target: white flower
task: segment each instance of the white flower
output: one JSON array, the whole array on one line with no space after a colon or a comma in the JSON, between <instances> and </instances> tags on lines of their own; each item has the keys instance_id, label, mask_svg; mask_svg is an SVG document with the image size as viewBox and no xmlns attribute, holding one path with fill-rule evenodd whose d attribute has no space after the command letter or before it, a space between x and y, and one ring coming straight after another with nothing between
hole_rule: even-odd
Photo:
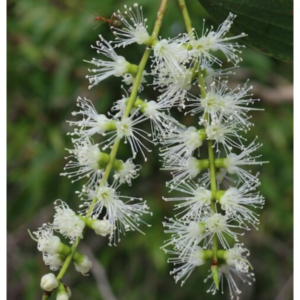
<instances>
[{"instance_id":1,"label":"white flower","mask_svg":"<svg viewBox=\"0 0 300 300\"><path fill-rule=\"evenodd\" d=\"M201 172L201 168L199 166L199 162L195 157L183 158L177 157L173 157L173 160L167 159L164 163L162 170L172 171L171 172L173 179L168 182L166 186L170 186L172 190L173 189L182 183L189 179L193 179L194 178Z\"/></svg>"},{"instance_id":2,"label":"white flower","mask_svg":"<svg viewBox=\"0 0 300 300\"><path fill-rule=\"evenodd\" d=\"M97 113L92 103L88 100L79 98L78 100L81 111L72 114L81 114L84 116L83 120L76 122L69 122L74 125L81 127L71 135L77 135L80 137L74 141L83 141L96 133L102 134L102 136L107 137L102 141L96 145L103 145L103 151L113 145L116 139L125 139L125 143L129 142L134 158L139 150L140 150L146 162L147 159L144 153L144 150L151 152L141 141L140 136L151 143L152 141L146 137L152 136L143 130L134 126L148 119L143 114L135 119L139 112L138 110L132 113L130 117L123 117L120 119L109 119L105 116Z\"/></svg>"},{"instance_id":3,"label":"white flower","mask_svg":"<svg viewBox=\"0 0 300 300\"><path fill-rule=\"evenodd\" d=\"M252 117L246 114L252 111L259 111L263 109L253 107L249 107L249 105L253 104L261 99L252 99L253 94L249 92L253 89L253 86L248 86L248 79L242 87L239 85L233 89L228 90L224 89L222 96L220 104L222 108L221 109L223 115L231 119L235 120L238 124L248 130L253 124L248 120ZM218 93L221 91L219 89Z\"/></svg>"},{"instance_id":4,"label":"white flower","mask_svg":"<svg viewBox=\"0 0 300 300\"><path fill-rule=\"evenodd\" d=\"M122 96L122 99L120 99L114 102L112 107L111 110L111 111L115 113L112 116L113 120L117 120L120 119L124 116L127 106L128 101L130 97L130 95L126 89L122 86L121 87L124 93ZM131 109L130 114L137 113L135 112L139 109L135 107L134 108L134 104L133 107ZM111 114L109 113L108 113L109 115ZM131 90L130 88L129 91ZM136 98L136 100L135 103L137 100Z\"/></svg>"},{"instance_id":5,"label":"white flower","mask_svg":"<svg viewBox=\"0 0 300 300\"><path fill-rule=\"evenodd\" d=\"M73 136L76 135L81 139L91 138L95 134L104 134L106 131L114 129L114 121L109 119L103 114L98 114L92 102L86 98L82 99L83 98L78 97L77 102L77 106L81 109L77 112L73 112L72 115L74 116L78 115L82 115L82 120L78 121L66 121L72 126L77 126L73 133L67 133Z\"/></svg>"},{"instance_id":6,"label":"white flower","mask_svg":"<svg viewBox=\"0 0 300 300\"><path fill-rule=\"evenodd\" d=\"M219 116L222 110L222 100L221 98L222 96L228 88L223 82L222 84L215 82L211 83L206 89L206 94L205 98L199 98L196 96L191 96L188 100L193 103L191 104L187 104L186 107L196 107L186 113L191 113L192 116L196 114L201 113L202 114L200 118L200 119L204 124L204 116L208 114L210 115Z\"/></svg>"},{"instance_id":7,"label":"white flower","mask_svg":"<svg viewBox=\"0 0 300 300\"><path fill-rule=\"evenodd\" d=\"M183 70L182 66L189 61L189 56L188 51L184 45L189 39L189 35L184 34L172 39L164 39L156 41L153 46L154 55L153 59L153 63L152 67L157 68L161 68L166 66L171 72L182 73L184 69Z\"/></svg>"},{"instance_id":8,"label":"white flower","mask_svg":"<svg viewBox=\"0 0 300 300\"><path fill-rule=\"evenodd\" d=\"M189 127L187 128L177 128L177 130L171 133L161 142L165 147L161 148L162 155L164 156L164 159L171 159L171 160L175 157L179 157L188 159L189 157L193 155L194 151L199 148L202 144L206 137L205 132L194 127Z\"/></svg>"},{"instance_id":9,"label":"white flower","mask_svg":"<svg viewBox=\"0 0 300 300\"><path fill-rule=\"evenodd\" d=\"M102 220L92 220L92 227L97 235L105 236L109 234L113 231L113 228L111 224L108 220L104 219Z\"/></svg>"},{"instance_id":10,"label":"white flower","mask_svg":"<svg viewBox=\"0 0 300 300\"><path fill-rule=\"evenodd\" d=\"M163 101L157 102L152 100L148 101L144 100L140 108L141 112L143 113L145 117L149 118L151 126L151 133L154 140L161 139L168 135L170 132L174 131L176 127L183 126L169 114L170 105L167 101Z\"/></svg>"},{"instance_id":11,"label":"white flower","mask_svg":"<svg viewBox=\"0 0 300 300\"><path fill-rule=\"evenodd\" d=\"M70 209L66 203L60 200L56 200L54 204L55 204L55 210L56 212L54 216L53 226L53 230L54 229L58 231L64 236L69 239L70 239L70 243L73 243L78 237L82 238L82 232L85 226L85 223L76 215L74 211Z\"/></svg>"},{"instance_id":12,"label":"white flower","mask_svg":"<svg viewBox=\"0 0 300 300\"><path fill-rule=\"evenodd\" d=\"M250 207L255 208L261 208L264 204L264 198L258 193L250 192L255 188L248 185L249 184L245 184L237 188L231 187L224 192L219 201L223 210L225 210L227 215L232 217L240 223L248 222L255 227L259 224L258 218L259 214L256 213L250 209Z\"/></svg>"},{"instance_id":13,"label":"white flower","mask_svg":"<svg viewBox=\"0 0 300 300\"><path fill-rule=\"evenodd\" d=\"M219 213L213 213L209 216L204 218L202 222L205 222L206 234L207 232L210 236L210 237L205 244L204 247L205 249L210 244L212 240L214 235L218 235L217 236L221 244L225 249L229 249L229 245L227 239L225 235L227 235L231 237L236 241L238 241L238 235L242 235L244 234L237 233L232 231L232 227L233 229L237 228L241 228L249 230L247 227L245 227L234 225L229 222L233 221L227 216L222 215Z\"/></svg>"},{"instance_id":14,"label":"white flower","mask_svg":"<svg viewBox=\"0 0 300 300\"><path fill-rule=\"evenodd\" d=\"M143 232L138 228L141 222L144 223L140 218L142 214L150 214L149 209L145 201L140 198L121 196L117 191L115 187L116 183L111 186L106 185L102 186L95 190L91 190L86 193L86 197L81 198L84 203L79 207L82 208L81 214L86 214L89 210L92 201L96 198L96 201L92 207L91 217L96 218L101 214L105 214L103 217L109 221L113 229L110 236L110 243L114 237L114 244L117 238L120 242L120 235L124 234L128 231L136 231ZM132 202L138 202L133 204Z\"/></svg>"},{"instance_id":15,"label":"white flower","mask_svg":"<svg viewBox=\"0 0 300 300\"><path fill-rule=\"evenodd\" d=\"M85 61L96 66L96 69L89 69L89 72L96 73L95 75L89 75L85 76L89 79L90 84L89 89L96 85L103 80L111 76L119 77L123 75L128 72L128 68L130 64L129 64L123 56L118 56L109 42L108 42L99 34L100 41L96 41L96 46L90 46L94 49L96 49L97 53L105 56L110 60L105 60L93 58L91 61Z\"/></svg>"},{"instance_id":16,"label":"white flower","mask_svg":"<svg viewBox=\"0 0 300 300\"><path fill-rule=\"evenodd\" d=\"M168 252L167 248L172 245L176 251L180 252L180 256L185 256L189 252L193 252L201 240L202 241L207 235L205 232L205 224L198 221L188 221L176 220L172 219L168 219L168 222L163 222L163 226L169 228L164 232L172 234L170 239L166 240L162 249L166 252Z\"/></svg>"},{"instance_id":17,"label":"white flower","mask_svg":"<svg viewBox=\"0 0 300 300\"><path fill-rule=\"evenodd\" d=\"M141 137L151 143L153 142L146 137L152 136L145 131L140 128L134 127L147 119L142 115L136 118L134 117L138 114L138 110L129 117L124 117L121 119L115 121L115 129L106 134L110 135L107 139L100 143L99 142L99 146L104 144L103 149L104 150L112 146L116 140L116 139L120 140L124 138L124 143L129 143L134 159L139 151L141 152L143 156L145 161L147 161L144 151L152 152L144 145L140 139Z\"/></svg>"},{"instance_id":18,"label":"white flower","mask_svg":"<svg viewBox=\"0 0 300 300\"><path fill-rule=\"evenodd\" d=\"M126 90L126 95L122 96L122 99L118 100L114 102L112 107L111 110L115 113L113 117L115 119L121 118L124 114L127 106L126 106L128 98L128 95ZM133 112L133 109L132 110Z\"/></svg>"},{"instance_id":19,"label":"white flower","mask_svg":"<svg viewBox=\"0 0 300 300\"><path fill-rule=\"evenodd\" d=\"M86 138L85 140L74 141L74 149L66 149L70 154L66 159L70 159L63 170L67 172L59 174L62 176L67 176L70 178L75 178L72 183L85 177L89 179L87 183L87 187L91 187L95 184L99 182L101 178L104 171L100 166L99 162L101 161L102 154L99 149L97 144L93 144L90 139Z\"/></svg>"},{"instance_id":20,"label":"white flower","mask_svg":"<svg viewBox=\"0 0 300 300\"><path fill-rule=\"evenodd\" d=\"M59 283L54 274L52 273L50 273L45 275L41 278L41 282L40 285L42 289L48 292L50 292L54 290L54 289L58 287Z\"/></svg>"},{"instance_id":21,"label":"white flower","mask_svg":"<svg viewBox=\"0 0 300 300\"><path fill-rule=\"evenodd\" d=\"M201 113L200 119L202 123L205 123L205 116L206 114L210 115L210 119L213 118L220 117L231 120L237 123L237 126L240 126L245 129L249 129L252 124L249 120L251 117L247 115L248 112L261 109L254 108L249 106L260 99L252 99L252 94L249 93L253 86L248 87L246 82L242 88L238 86L234 89L229 89L226 81L215 81L206 87L206 94L205 98L189 97L188 100L193 103L185 105L188 107L195 107L186 113L196 114Z\"/></svg>"},{"instance_id":22,"label":"white flower","mask_svg":"<svg viewBox=\"0 0 300 300\"><path fill-rule=\"evenodd\" d=\"M180 201L180 203L175 205L175 210L182 210L175 216L181 216L182 220L189 219L198 219L202 217L209 209L211 202L211 191L206 189L203 187L196 184L191 180L190 181L181 183L181 184L173 189L176 191L182 192L185 196L168 198L167 197L163 197L164 200L169 201Z\"/></svg>"},{"instance_id":23,"label":"white flower","mask_svg":"<svg viewBox=\"0 0 300 300\"><path fill-rule=\"evenodd\" d=\"M181 72L179 73L173 72L166 64L164 67L160 66L152 70L153 80L154 89L158 89L162 93L158 99L163 99L168 102L170 107L177 106L184 106L184 102L187 91L191 89L193 77L193 70L189 69L184 66L181 66Z\"/></svg>"},{"instance_id":24,"label":"white flower","mask_svg":"<svg viewBox=\"0 0 300 300\"><path fill-rule=\"evenodd\" d=\"M234 266L237 272L246 273L250 272L249 271L250 264L246 257L250 256L249 250L243 247L243 244L234 244L234 247L230 249L226 252L225 259L226 257L226 263L230 266Z\"/></svg>"},{"instance_id":25,"label":"white flower","mask_svg":"<svg viewBox=\"0 0 300 300\"><path fill-rule=\"evenodd\" d=\"M113 14L113 17L119 20L126 27L115 27L111 26L113 32L117 37L115 43L117 47L123 46L124 47L133 43L142 44L147 43L150 37L147 31L147 24L146 26L147 19L144 19L143 14L142 7L136 3L132 6L134 7L134 12L131 7L124 6L125 10L124 14L119 11Z\"/></svg>"},{"instance_id":26,"label":"white flower","mask_svg":"<svg viewBox=\"0 0 300 300\"><path fill-rule=\"evenodd\" d=\"M241 129L237 127L236 121L228 120L224 120L221 115L220 117L212 117L211 122L207 124L205 129L208 140L212 140L216 142L213 143L213 147L216 147L216 152L219 152L219 144L222 144L226 153L230 152L234 148L232 147L242 150L244 147L242 141L247 139L244 138L238 133Z\"/></svg>"},{"instance_id":27,"label":"white flower","mask_svg":"<svg viewBox=\"0 0 300 300\"><path fill-rule=\"evenodd\" d=\"M240 154L230 153L225 160L225 166L229 174L236 174L242 182L246 183L250 186L252 184L258 184L259 181L257 177L258 175L254 175L247 171L241 168L242 167L250 165L261 165L267 162L257 161L255 160L261 157L261 155L255 156L251 156L251 153L255 151L263 145L261 144L256 144L256 138L250 145L243 150Z\"/></svg>"},{"instance_id":28,"label":"white flower","mask_svg":"<svg viewBox=\"0 0 300 300\"><path fill-rule=\"evenodd\" d=\"M175 267L170 273L170 275L175 274L174 278L176 282L176 284L179 280L183 280L181 282L181 286L182 286L191 274L195 268L204 264L205 260L203 259L202 250L203 249L198 246L195 247L195 248L185 255L182 256L181 254L176 251L169 250L168 253L174 255L174 257L168 259L168 263L173 263ZM182 264L179 266L177 265Z\"/></svg>"},{"instance_id":29,"label":"white flower","mask_svg":"<svg viewBox=\"0 0 300 300\"><path fill-rule=\"evenodd\" d=\"M215 81L220 81L225 79L229 76L227 75L235 75L235 74L232 70L236 68L237 67L233 67L224 69L215 69L213 68L211 62L210 64L207 60L203 60L201 63L200 70L201 68L201 72L203 75L204 80L207 86L208 85L209 85Z\"/></svg>"},{"instance_id":30,"label":"white flower","mask_svg":"<svg viewBox=\"0 0 300 300\"><path fill-rule=\"evenodd\" d=\"M123 75L123 79L122 82L123 82L127 85L131 85L130 89L129 87L129 92L133 91L132 90L133 85L135 81L135 76L129 73L127 73ZM138 91L140 92L144 90L143 83L145 83L147 82L145 78L146 74L147 75L146 71L143 71L142 76L142 77L139 84Z\"/></svg>"},{"instance_id":31,"label":"white flower","mask_svg":"<svg viewBox=\"0 0 300 300\"><path fill-rule=\"evenodd\" d=\"M141 168L141 166L139 165L135 165L132 160L131 158L126 161L127 162L122 162L120 169L115 170L114 179L120 181L118 182L122 184L126 182L127 182L128 185L131 186L131 180L137 178L138 176L138 172Z\"/></svg>"},{"instance_id":32,"label":"white flower","mask_svg":"<svg viewBox=\"0 0 300 300\"><path fill-rule=\"evenodd\" d=\"M82 275L86 275L90 270L92 266L92 263L87 256L83 255L80 259L79 261L74 260L74 264L76 271L82 273Z\"/></svg>"},{"instance_id":33,"label":"white flower","mask_svg":"<svg viewBox=\"0 0 300 300\"><path fill-rule=\"evenodd\" d=\"M64 262L64 258L63 256L59 254L55 254L51 255L45 252L43 252L43 260L45 264L45 265L49 265L50 269L50 270L54 271L58 270L62 266Z\"/></svg>"},{"instance_id":34,"label":"white flower","mask_svg":"<svg viewBox=\"0 0 300 300\"><path fill-rule=\"evenodd\" d=\"M61 242L59 237L53 235L53 230L52 226L47 224L43 224L43 226L37 229L39 230L33 233L35 235L37 239L38 246L37 246L39 251L49 253L47 254L53 255L58 253L61 245Z\"/></svg>"},{"instance_id":35,"label":"white flower","mask_svg":"<svg viewBox=\"0 0 300 300\"><path fill-rule=\"evenodd\" d=\"M233 62L236 66L242 59L236 53L240 54L242 51L238 49L245 47L235 42L233 43L230 41L246 36L246 34L242 33L239 35L231 37L224 37L230 29L236 16L230 13L227 19L218 27L215 32L212 26L210 30L206 30L202 36L198 39L191 40L190 44L192 48L191 52L192 52L195 59L200 60L207 60L212 63L216 63L222 65L223 62L209 52L213 51L217 51L219 50L224 53L226 57L228 62Z\"/></svg>"},{"instance_id":36,"label":"white flower","mask_svg":"<svg viewBox=\"0 0 300 300\"><path fill-rule=\"evenodd\" d=\"M241 290L238 287L234 278L234 274L239 278L245 283L248 283L250 286L255 281L253 273L246 273L238 271L235 267L227 265L228 264L223 264L218 268L219 272L219 285L221 288L221 292L224 293L223 289L224 287L224 276L227 281L229 288L229 292L231 299L233 299L240 300L239 295L241 294ZM208 293L212 293L214 296L217 292L217 289L215 285L214 281L213 281L210 287L207 291ZM211 278L213 278L212 277L211 273L204 281L205 282L209 281L207 280Z\"/></svg>"}]
</instances>

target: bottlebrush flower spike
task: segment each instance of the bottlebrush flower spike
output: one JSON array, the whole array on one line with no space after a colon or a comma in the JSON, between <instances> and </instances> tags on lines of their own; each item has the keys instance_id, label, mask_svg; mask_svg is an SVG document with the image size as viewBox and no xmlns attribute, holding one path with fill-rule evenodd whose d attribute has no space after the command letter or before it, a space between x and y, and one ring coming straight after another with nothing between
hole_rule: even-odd
<instances>
[{"instance_id":1,"label":"bottlebrush flower spike","mask_svg":"<svg viewBox=\"0 0 300 300\"><path fill-rule=\"evenodd\" d=\"M120 185L125 184L132 185L133 180L138 177L141 166L134 163L134 159L140 151L146 162L145 152L152 152L144 142L155 143L180 124L169 114L169 103L163 99L159 101L143 101L137 97L138 92L142 92L146 75L153 73L145 71L150 49L157 40L162 22L162 18L157 19L151 37L147 31L146 21L143 16L142 8L135 3L132 9L125 6L125 13L115 12L110 19L102 17L96 18L109 24L117 38L114 42L105 40L101 35L93 48L100 56L85 62L95 67L89 70L92 74L86 76L90 84L89 88L94 87L110 76L119 77L129 88L120 100L115 101L112 109L105 114L98 113L92 101L79 97L77 101L78 110L72 113L75 119L67 122L75 129L69 134L74 146L67 149L69 153L67 165L61 175L71 177L73 182L78 180L85 181L77 193L83 202L78 216L64 201L56 201L53 224L45 224L34 233L35 237L31 235L38 245L38 249L42 252L45 264L49 266L51 270L61 270L56 278L59 285L54 288L57 299L69 299L71 295L70 289L61 282L72 260L75 264L75 269L83 275L87 274L93 265L87 256L76 251L79 244L87 227L93 230L99 238L109 235L109 244L115 244L119 241L121 236L129 231L138 231L143 233L140 227L141 223L148 224L141 220L143 215L150 214L148 206L145 201L138 197L128 197L121 194ZM119 46L126 46L135 43L139 45L144 44L145 52L138 66L127 61L125 57L116 52L115 48ZM131 148L132 155L122 160L117 157L119 148L127 145ZM141 128L140 123L150 120L151 134ZM59 236L54 235L54 231L70 240L71 246L62 243ZM164 16L166 9L166 2L162 2L158 14ZM44 293L43 298L47 299L51 293ZM175 106L180 101L173 101Z\"/></svg>"},{"instance_id":2,"label":"bottlebrush flower spike","mask_svg":"<svg viewBox=\"0 0 300 300\"><path fill-rule=\"evenodd\" d=\"M217 50L223 52L227 60L232 62L235 66L243 60L240 56L242 46L232 41L246 35L244 33L231 37L226 37L235 17L232 13L216 30L203 29L202 36L198 36L195 29L188 25L188 34L183 44L174 40L161 39L163 47L169 51L170 57L161 58L154 48L154 71L155 75L153 83L156 89L162 93L161 97L167 98L170 105L180 102L177 107L185 111L185 115L195 116L195 126L189 117L190 127L186 128L182 125L168 134L162 141L161 155L163 163L163 170L171 171L172 179L166 183L174 195L162 198L169 202L175 202L175 218L169 218L163 223L166 233L171 235L161 248L172 257L167 260L174 264L173 274L176 282L180 280L184 283L197 266L202 266L207 260L211 262L209 278L214 280L208 291L215 294L220 287L223 293L224 278L228 281L230 298L237 298L241 292L235 281L234 276L250 284L254 281L254 275L249 270L251 266L247 259L249 252L242 244L237 244L240 236L250 229L250 225L257 228L259 221L256 209L261 209L265 199L254 190L259 186L258 171L255 175L248 168L261 165L266 162L259 160L260 156L252 154L262 146L255 140L246 147L247 140L244 136L253 125L249 113L260 109L252 106L260 99L254 99L248 81L243 85L232 89L228 85L229 75L234 75L233 69L220 69L224 61L214 55ZM176 51L180 47L184 48L181 58L174 59ZM198 81L198 91L194 82ZM232 248L232 239L235 244Z\"/></svg>"}]
</instances>

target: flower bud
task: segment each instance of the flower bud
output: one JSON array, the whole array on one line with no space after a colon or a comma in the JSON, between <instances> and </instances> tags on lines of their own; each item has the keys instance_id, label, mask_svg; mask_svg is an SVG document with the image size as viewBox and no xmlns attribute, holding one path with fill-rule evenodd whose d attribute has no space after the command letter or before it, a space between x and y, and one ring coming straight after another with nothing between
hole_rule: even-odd
<instances>
[{"instance_id":1,"label":"flower bud","mask_svg":"<svg viewBox=\"0 0 300 300\"><path fill-rule=\"evenodd\" d=\"M61 283L58 288L56 299L57 300L69 300L69 299L71 296L71 292L69 288L70 287L65 286Z\"/></svg>"},{"instance_id":2,"label":"flower bud","mask_svg":"<svg viewBox=\"0 0 300 300\"><path fill-rule=\"evenodd\" d=\"M69 300L69 297L67 293L58 293L56 299L57 300Z\"/></svg>"},{"instance_id":3,"label":"flower bud","mask_svg":"<svg viewBox=\"0 0 300 300\"><path fill-rule=\"evenodd\" d=\"M57 288L59 283L54 274L52 273L51 273L44 275L41 279L41 283L40 285L42 289L48 292L50 292L56 288Z\"/></svg>"},{"instance_id":4,"label":"flower bud","mask_svg":"<svg viewBox=\"0 0 300 300\"><path fill-rule=\"evenodd\" d=\"M219 290L219 270L217 265L213 265L211 268L212 276L214 282L217 290Z\"/></svg>"},{"instance_id":5,"label":"flower bud","mask_svg":"<svg viewBox=\"0 0 300 300\"><path fill-rule=\"evenodd\" d=\"M88 257L77 252L76 252L73 258L74 260L74 264L76 271L77 271L83 274L81 275L86 275L89 271L92 266L92 262L88 259Z\"/></svg>"},{"instance_id":6,"label":"flower bud","mask_svg":"<svg viewBox=\"0 0 300 300\"><path fill-rule=\"evenodd\" d=\"M91 226L92 229L94 229L96 234L98 235L105 236L111 233L112 229L112 227L111 223L107 220L93 220Z\"/></svg>"},{"instance_id":7,"label":"flower bud","mask_svg":"<svg viewBox=\"0 0 300 300\"><path fill-rule=\"evenodd\" d=\"M82 238L82 233L85 226L84 222L76 215L74 211L70 209L68 205L64 202L60 200L56 200L55 203L55 208L56 212L54 216L53 227L54 229L58 231L67 238L69 238L71 243L73 243L78 237Z\"/></svg>"},{"instance_id":8,"label":"flower bud","mask_svg":"<svg viewBox=\"0 0 300 300\"><path fill-rule=\"evenodd\" d=\"M61 242L59 237L55 236L51 236L49 239L45 239L39 242L38 245L38 250L42 252L46 252L51 255L58 253L61 246Z\"/></svg>"},{"instance_id":9,"label":"flower bud","mask_svg":"<svg viewBox=\"0 0 300 300\"><path fill-rule=\"evenodd\" d=\"M70 288L67 286L65 286L66 291L69 298L70 298L72 294Z\"/></svg>"}]
</instances>

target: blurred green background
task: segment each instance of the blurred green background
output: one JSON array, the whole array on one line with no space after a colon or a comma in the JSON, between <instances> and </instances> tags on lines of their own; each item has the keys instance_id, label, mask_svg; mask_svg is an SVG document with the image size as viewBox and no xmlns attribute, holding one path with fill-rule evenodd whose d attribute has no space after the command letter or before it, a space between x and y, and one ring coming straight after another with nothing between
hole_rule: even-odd
<instances>
[{"instance_id":1,"label":"blurred green background","mask_svg":"<svg viewBox=\"0 0 300 300\"><path fill-rule=\"evenodd\" d=\"M79 95L91 99L99 112L104 113L109 110L113 102L121 98L120 80L112 77L89 91L86 76L88 65L82 61L97 56L90 47L97 39L97 35L101 34L107 39L114 38L106 23L94 29L97 24L93 20L96 15L110 17L113 11L132 4L133 0L111 1L46 0L42 1L27 0L19 1L8 1L8 219L8 299L41 299L41 291L39 285L41 276L50 271L43 263L41 255L27 233L27 228L34 230L43 223L52 220L54 199L63 199L75 210L80 202L73 192L79 189L81 183L72 185L68 179L59 176L65 163L66 147L71 147L70 138L65 135L69 128L65 121L71 118L70 114L75 108L75 101ZM265 160L271 161L261 169L261 192L266 198L266 205L261 214L260 230L247 233L242 240L251 252L251 262L256 272L256 283L252 286L243 285L242 300L292 300L293 215L292 194L293 104L292 65L277 61L254 50L248 49L243 52L244 61L233 79L233 85L250 78L256 96L261 98L260 106L266 111L253 114L255 126L249 134L249 141L257 135L264 145L261 151ZM143 166L140 177L134 181L132 188L123 188L123 194L146 198L154 215L145 219L153 226L145 229L146 235L128 233L116 247L108 247L106 239L88 233L80 247L81 251L89 255L89 248L93 253L93 273L88 277L83 277L71 266L64 280L73 290L72 299L101 299L105 300L122 299L138 300L163 299L229 299L228 293L212 296L206 294L207 284L202 283L208 272L205 267L196 269L183 287L175 283L169 272L172 266L166 264L166 255L158 248L163 244L164 236L162 224L164 216L173 216L172 205L161 200L161 196L168 194L163 184L169 177L168 172L159 171L160 163L157 149L155 149L145 164L139 156L138 160ZM165 18L161 32L163 37L174 36L184 31L183 21L175 1L170 1L169 9ZM194 26L201 32L203 17L210 19L198 2L187 0ZM160 0L148 1L140 0L151 31ZM135 45L118 52L134 63L138 63L144 49ZM149 87L141 94L141 98L154 99L157 95ZM193 124L194 120L178 115L178 119L186 124ZM128 149L124 149L118 156L126 157Z\"/></svg>"}]
</instances>

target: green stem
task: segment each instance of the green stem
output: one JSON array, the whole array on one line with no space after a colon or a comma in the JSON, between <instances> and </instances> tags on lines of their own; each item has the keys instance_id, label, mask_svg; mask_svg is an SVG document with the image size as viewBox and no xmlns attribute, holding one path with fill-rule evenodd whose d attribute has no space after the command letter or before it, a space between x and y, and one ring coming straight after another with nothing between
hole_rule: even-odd
<instances>
[{"instance_id":1,"label":"green stem","mask_svg":"<svg viewBox=\"0 0 300 300\"><path fill-rule=\"evenodd\" d=\"M126 109L124 115L124 117L128 117L132 108L137 97L138 90L145 66L151 53L151 49L146 49L144 53L140 62L133 86L131 94L127 102Z\"/></svg>"},{"instance_id":2,"label":"green stem","mask_svg":"<svg viewBox=\"0 0 300 300\"><path fill-rule=\"evenodd\" d=\"M50 295L48 295L44 293L42 299L43 300L47 300L49 296Z\"/></svg>"},{"instance_id":3,"label":"green stem","mask_svg":"<svg viewBox=\"0 0 300 300\"><path fill-rule=\"evenodd\" d=\"M200 71L198 74L198 80L201 91L201 95L202 99L206 97L205 81L204 80L203 73L202 75Z\"/></svg>"},{"instance_id":4,"label":"green stem","mask_svg":"<svg viewBox=\"0 0 300 300\"><path fill-rule=\"evenodd\" d=\"M211 192L211 208L213 212L216 212L215 204L216 196L218 191L217 188L216 175L215 160L214 151L213 147L212 140L208 140L208 150L209 170L210 174ZM214 282L217 290L219 290L219 272L217 264L218 262L218 255L217 257L218 249L218 239L216 233L213 237L212 244L213 242L212 249L212 264L211 269ZM198 80L201 91L201 97L204 98L206 97L205 80L204 82L203 74L199 70L198 76ZM204 117L207 122L209 122L210 121L207 113Z\"/></svg>"},{"instance_id":5,"label":"green stem","mask_svg":"<svg viewBox=\"0 0 300 300\"><path fill-rule=\"evenodd\" d=\"M216 178L216 173L214 161L214 151L212 145L212 141L210 140L208 140L208 149L209 163L210 177L211 185L212 199L215 200L216 195L217 191ZM215 210L215 208L212 209Z\"/></svg>"},{"instance_id":6,"label":"green stem","mask_svg":"<svg viewBox=\"0 0 300 300\"><path fill-rule=\"evenodd\" d=\"M211 202L211 207L212 211L216 212L215 205L215 200L217 191L216 176L215 162L214 151L211 140L208 140L208 153L210 177L211 187L211 195L212 193ZM198 75L198 80L201 91L201 97L204 98L206 97L205 80L204 82L203 76L200 71ZM213 240L213 261L215 265L217 262L218 240L217 237L218 236L214 235ZM209 123L208 117L206 114L205 118Z\"/></svg>"},{"instance_id":7,"label":"green stem","mask_svg":"<svg viewBox=\"0 0 300 300\"><path fill-rule=\"evenodd\" d=\"M208 142L208 150L210 166L209 170L210 170L211 193L212 194L211 207L212 211L216 212L215 205L215 199L217 191L216 178L216 172L214 162L214 151L212 146L212 142L210 139ZM215 264L217 262L217 258L218 244L217 235L214 235L213 240L213 258Z\"/></svg>"},{"instance_id":8,"label":"green stem","mask_svg":"<svg viewBox=\"0 0 300 300\"><path fill-rule=\"evenodd\" d=\"M178 0L178 3L181 10L185 25L186 29L189 34L193 35L192 29L192 24L186 5L185 0Z\"/></svg>"},{"instance_id":9,"label":"green stem","mask_svg":"<svg viewBox=\"0 0 300 300\"><path fill-rule=\"evenodd\" d=\"M146 49L138 66L138 69L129 99L126 105L126 109L123 117L128 117L136 99L139 87L145 67L151 53L151 49ZM116 139L114 144L110 153L110 160L106 167L104 175L100 183L99 188L105 185L107 181L113 167L114 162L120 143L120 139ZM167 7L168 0L161 0L160 8L157 13L157 16L152 34L153 42L157 37L159 32L162 25L162 21L166 11ZM79 237L74 243L71 248L71 253L67 257L57 277L57 280L61 280L64 276L72 260L81 239ZM97 200L98 199L94 198L87 212L86 217L89 217L92 211L93 207ZM49 296L44 294L42 299L44 300L48 299Z\"/></svg>"}]
</instances>

